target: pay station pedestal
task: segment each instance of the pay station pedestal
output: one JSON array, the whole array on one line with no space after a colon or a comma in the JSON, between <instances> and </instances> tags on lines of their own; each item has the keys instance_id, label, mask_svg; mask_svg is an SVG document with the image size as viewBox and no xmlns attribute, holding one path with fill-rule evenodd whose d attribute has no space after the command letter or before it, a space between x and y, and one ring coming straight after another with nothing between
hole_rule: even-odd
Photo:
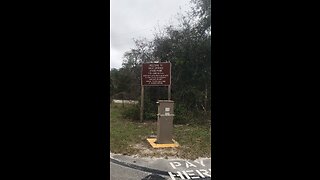
<instances>
[{"instance_id":1,"label":"pay station pedestal","mask_svg":"<svg viewBox=\"0 0 320 180\"><path fill-rule=\"evenodd\" d=\"M147 139L153 148L177 147L179 146L177 142L176 141L172 139L173 135L173 129L174 107L174 101L168 100L160 100L156 103L158 104L157 125L157 138L149 138Z\"/></svg>"},{"instance_id":2,"label":"pay station pedestal","mask_svg":"<svg viewBox=\"0 0 320 180\"><path fill-rule=\"evenodd\" d=\"M157 125L157 138L156 143L159 144L168 144L173 143L172 140L173 120L174 115L173 110L174 102L170 100L160 100L156 103L158 104Z\"/></svg>"}]
</instances>

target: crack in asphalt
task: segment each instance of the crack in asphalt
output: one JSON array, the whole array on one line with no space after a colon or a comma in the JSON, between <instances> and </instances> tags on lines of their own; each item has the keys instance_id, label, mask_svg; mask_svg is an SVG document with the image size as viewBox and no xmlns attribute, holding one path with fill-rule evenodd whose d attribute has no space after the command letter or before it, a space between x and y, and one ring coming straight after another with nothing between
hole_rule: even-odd
<instances>
[{"instance_id":1,"label":"crack in asphalt","mask_svg":"<svg viewBox=\"0 0 320 180\"><path fill-rule=\"evenodd\" d=\"M169 176L168 172L154 169L149 168L141 166L140 166L133 164L119 161L115 159L111 158L110 157L110 162L123 166L124 166L135 169L146 172L150 172L150 173L162 175Z\"/></svg>"},{"instance_id":2,"label":"crack in asphalt","mask_svg":"<svg viewBox=\"0 0 320 180\"><path fill-rule=\"evenodd\" d=\"M133 164L119 161L115 159L111 158L110 157L110 162L123 166L128 167L130 168L139 170L144 172L148 172L154 174L168 176L168 177L170 176L167 171L163 171L155 169L148 168L146 167L140 166ZM205 178L201 178L201 179L206 180L211 180L210 176ZM178 174L176 173L171 173L176 175ZM179 179L181 178L176 178Z\"/></svg>"}]
</instances>

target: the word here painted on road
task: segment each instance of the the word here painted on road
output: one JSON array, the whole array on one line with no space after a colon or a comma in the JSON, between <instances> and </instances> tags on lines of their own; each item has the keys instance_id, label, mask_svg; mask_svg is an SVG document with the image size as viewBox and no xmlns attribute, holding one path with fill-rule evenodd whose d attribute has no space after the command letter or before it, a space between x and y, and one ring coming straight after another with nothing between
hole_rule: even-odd
<instances>
[{"instance_id":1,"label":"the word here painted on road","mask_svg":"<svg viewBox=\"0 0 320 180\"><path fill-rule=\"evenodd\" d=\"M199 160L201 161L196 161L192 163L188 161L183 162L179 161L174 161L169 163L174 170L177 170L174 172L168 172L168 173L172 180L179 179L196 179L211 178L211 168L207 168L203 162L203 161Z\"/></svg>"}]
</instances>

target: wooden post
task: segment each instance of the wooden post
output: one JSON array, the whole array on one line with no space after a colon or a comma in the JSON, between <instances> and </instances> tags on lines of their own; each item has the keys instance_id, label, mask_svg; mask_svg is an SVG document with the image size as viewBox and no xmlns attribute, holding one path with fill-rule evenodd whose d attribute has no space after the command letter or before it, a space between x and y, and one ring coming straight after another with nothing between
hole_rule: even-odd
<instances>
[{"instance_id":1,"label":"wooden post","mask_svg":"<svg viewBox=\"0 0 320 180\"><path fill-rule=\"evenodd\" d=\"M171 100L171 85L168 85L168 100Z\"/></svg>"},{"instance_id":2,"label":"wooden post","mask_svg":"<svg viewBox=\"0 0 320 180\"><path fill-rule=\"evenodd\" d=\"M172 65L170 62L170 72L169 70L170 76L170 82L168 86L168 100L171 100L171 65Z\"/></svg>"},{"instance_id":3,"label":"wooden post","mask_svg":"<svg viewBox=\"0 0 320 180\"><path fill-rule=\"evenodd\" d=\"M122 92L122 106L124 109L124 94Z\"/></svg>"},{"instance_id":4,"label":"wooden post","mask_svg":"<svg viewBox=\"0 0 320 180\"><path fill-rule=\"evenodd\" d=\"M141 85L141 99L140 114L140 121L143 122L143 116L144 102L144 87L145 86Z\"/></svg>"}]
</instances>

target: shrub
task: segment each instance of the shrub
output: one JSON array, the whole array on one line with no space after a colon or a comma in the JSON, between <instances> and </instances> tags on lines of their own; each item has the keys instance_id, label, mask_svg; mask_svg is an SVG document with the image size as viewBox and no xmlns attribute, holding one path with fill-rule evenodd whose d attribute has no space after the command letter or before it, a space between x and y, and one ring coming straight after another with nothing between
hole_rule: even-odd
<instances>
[{"instance_id":1,"label":"shrub","mask_svg":"<svg viewBox=\"0 0 320 180\"><path fill-rule=\"evenodd\" d=\"M190 114L184 106L180 104L176 103L174 107L174 115L175 113L174 120L174 124L185 124L190 122Z\"/></svg>"},{"instance_id":2,"label":"shrub","mask_svg":"<svg viewBox=\"0 0 320 180\"><path fill-rule=\"evenodd\" d=\"M124 110L122 112L122 116L125 118L133 120L133 121L140 120L140 109L138 105L132 105L124 107Z\"/></svg>"},{"instance_id":3,"label":"shrub","mask_svg":"<svg viewBox=\"0 0 320 180\"><path fill-rule=\"evenodd\" d=\"M144 104L144 120L157 120L157 105L155 100L151 100L151 99L147 97L146 99L145 97Z\"/></svg>"}]
</instances>

